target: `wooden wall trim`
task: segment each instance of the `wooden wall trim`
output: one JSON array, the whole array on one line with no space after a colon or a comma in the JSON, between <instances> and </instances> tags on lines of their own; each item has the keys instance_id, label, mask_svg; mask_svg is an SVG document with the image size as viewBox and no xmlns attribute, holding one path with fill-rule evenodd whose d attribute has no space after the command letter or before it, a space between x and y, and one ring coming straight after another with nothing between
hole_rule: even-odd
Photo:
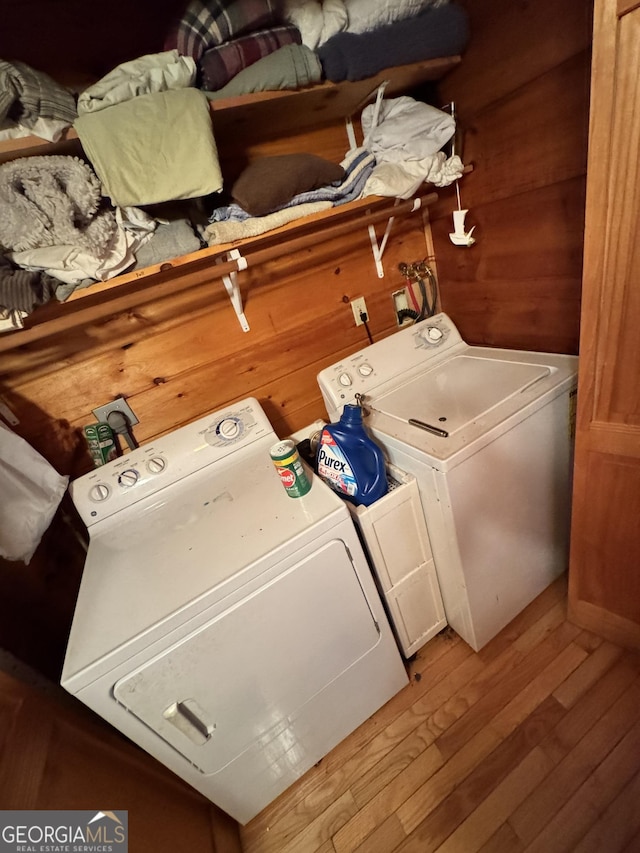
<instances>
[{"instance_id":1,"label":"wooden wall trim","mask_svg":"<svg viewBox=\"0 0 640 853\"><path fill-rule=\"evenodd\" d=\"M568 620L574 624L620 646L640 650L640 628L639 624L589 602L572 597L571 580L570 575L570 596L568 608Z\"/></svg>"},{"instance_id":2,"label":"wooden wall trim","mask_svg":"<svg viewBox=\"0 0 640 853\"><path fill-rule=\"evenodd\" d=\"M640 0L618 0L617 13L618 17L621 17L639 7L640 7Z\"/></svg>"}]
</instances>

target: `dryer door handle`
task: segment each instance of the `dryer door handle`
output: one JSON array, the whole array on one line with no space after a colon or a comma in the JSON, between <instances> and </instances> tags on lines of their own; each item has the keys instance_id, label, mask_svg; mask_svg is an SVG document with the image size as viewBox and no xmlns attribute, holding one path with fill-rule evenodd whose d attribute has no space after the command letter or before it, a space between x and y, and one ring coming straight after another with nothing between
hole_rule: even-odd
<instances>
[{"instance_id":1,"label":"dryer door handle","mask_svg":"<svg viewBox=\"0 0 640 853\"><path fill-rule=\"evenodd\" d=\"M163 711L163 717L177 728L194 742L202 744L209 740L216 727L214 723L208 721L206 713L194 699L189 698L172 704Z\"/></svg>"}]
</instances>

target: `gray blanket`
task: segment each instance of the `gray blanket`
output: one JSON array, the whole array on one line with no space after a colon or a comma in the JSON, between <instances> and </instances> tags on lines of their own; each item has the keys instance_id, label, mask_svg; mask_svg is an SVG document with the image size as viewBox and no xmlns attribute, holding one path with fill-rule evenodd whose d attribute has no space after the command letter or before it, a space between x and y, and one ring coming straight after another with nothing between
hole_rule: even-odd
<instances>
[{"instance_id":1,"label":"gray blanket","mask_svg":"<svg viewBox=\"0 0 640 853\"><path fill-rule=\"evenodd\" d=\"M59 155L22 158L0 165L0 246L6 251L20 251L48 246L74 246L98 254L104 250L115 235L117 227L113 211L101 209L101 183L89 165L76 157Z\"/></svg>"}]
</instances>

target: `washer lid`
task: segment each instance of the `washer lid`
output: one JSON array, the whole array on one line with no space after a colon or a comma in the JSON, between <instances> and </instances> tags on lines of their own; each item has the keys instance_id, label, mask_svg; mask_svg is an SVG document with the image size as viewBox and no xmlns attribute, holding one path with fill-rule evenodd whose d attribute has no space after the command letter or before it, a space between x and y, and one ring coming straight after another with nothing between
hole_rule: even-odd
<instances>
[{"instance_id":1,"label":"washer lid","mask_svg":"<svg viewBox=\"0 0 640 853\"><path fill-rule=\"evenodd\" d=\"M292 552L349 513L343 501L315 476L310 491L302 498L291 498L286 492L269 456L270 437L255 444L255 450L237 455L215 466L215 473L207 468L103 521L93 527L65 661L65 677L69 677L142 634L149 643L159 629L166 632L244 584L271 563Z\"/></svg>"},{"instance_id":2,"label":"washer lid","mask_svg":"<svg viewBox=\"0 0 640 853\"><path fill-rule=\"evenodd\" d=\"M453 356L431 369L415 375L404 384L370 398L370 414L365 423L384 444L387 437L432 458L433 463L457 464L539 406L575 383L577 357L564 355L494 350L468 347L465 353ZM432 431L408 423L411 418L436 429ZM443 430L445 434L437 434L436 430Z\"/></svg>"},{"instance_id":3,"label":"washer lid","mask_svg":"<svg viewBox=\"0 0 640 853\"><path fill-rule=\"evenodd\" d=\"M512 396L519 393L532 384L550 375L551 369L545 365L520 363L509 361L493 361L467 355L459 355L380 398L376 404L376 408L402 420L416 419L444 430L451 436Z\"/></svg>"}]
</instances>

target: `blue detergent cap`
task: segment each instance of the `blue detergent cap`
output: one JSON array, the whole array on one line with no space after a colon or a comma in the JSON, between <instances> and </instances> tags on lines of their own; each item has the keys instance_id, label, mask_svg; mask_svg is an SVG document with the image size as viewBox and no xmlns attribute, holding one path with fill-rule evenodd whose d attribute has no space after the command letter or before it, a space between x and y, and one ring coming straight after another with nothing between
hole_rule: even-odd
<instances>
[{"instance_id":1,"label":"blue detergent cap","mask_svg":"<svg viewBox=\"0 0 640 853\"><path fill-rule=\"evenodd\" d=\"M360 407L355 405L346 404L343 408L343 412L341 417L341 421L343 424L354 425L358 425L362 424L362 411Z\"/></svg>"}]
</instances>

